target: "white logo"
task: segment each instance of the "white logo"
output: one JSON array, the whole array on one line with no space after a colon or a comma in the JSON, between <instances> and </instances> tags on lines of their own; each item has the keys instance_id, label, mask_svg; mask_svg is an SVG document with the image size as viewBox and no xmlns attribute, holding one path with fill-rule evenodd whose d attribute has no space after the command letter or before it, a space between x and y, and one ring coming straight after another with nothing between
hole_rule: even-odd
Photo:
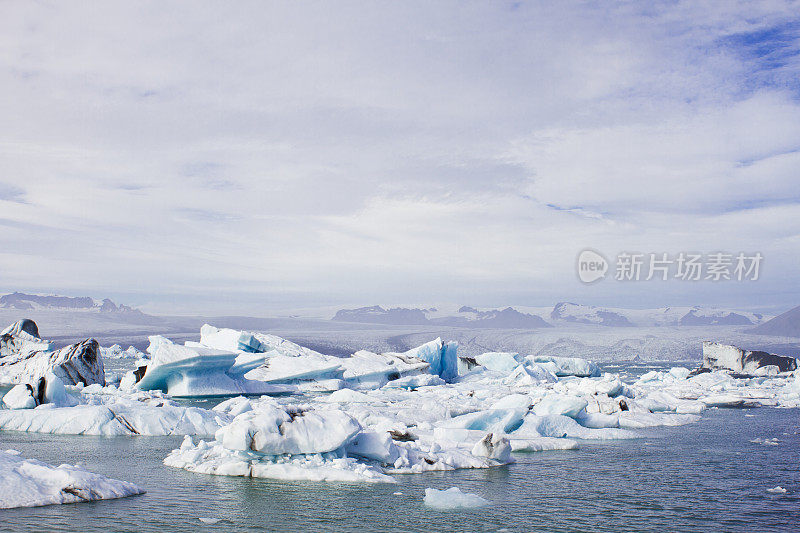
<instances>
[{"instance_id":1,"label":"white logo","mask_svg":"<svg viewBox=\"0 0 800 533\"><path fill-rule=\"evenodd\" d=\"M602 255L592 249L587 249L580 252L578 256L577 265L578 276L581 281L585 283L591 283L604 278L608 270L608 262Z\"/></svg>"}]
</instances>

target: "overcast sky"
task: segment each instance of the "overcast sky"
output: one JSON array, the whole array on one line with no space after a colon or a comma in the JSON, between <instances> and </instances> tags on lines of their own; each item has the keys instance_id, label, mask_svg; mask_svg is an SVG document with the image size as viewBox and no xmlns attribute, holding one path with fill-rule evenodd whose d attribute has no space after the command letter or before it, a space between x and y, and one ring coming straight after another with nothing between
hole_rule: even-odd
<instances>
[{"instance_id":1,"label":"overcast sky","mask_svg":"<svg viewBox=\"0 0 800 533\"><path fill-rule=\"evenodd\" d=\"M551 305L559 301L639 307L702 304L778 311L800 304L800 9L798 2L234 2L5 2L0 2L0 289L110 297L155 312L270 314L279 310L319 306L389 304ZM620 252L761 252L765 258L757 282L579 282L574 269L577 253L588 246L612 259Z\"/></svg>"}]
</instances>

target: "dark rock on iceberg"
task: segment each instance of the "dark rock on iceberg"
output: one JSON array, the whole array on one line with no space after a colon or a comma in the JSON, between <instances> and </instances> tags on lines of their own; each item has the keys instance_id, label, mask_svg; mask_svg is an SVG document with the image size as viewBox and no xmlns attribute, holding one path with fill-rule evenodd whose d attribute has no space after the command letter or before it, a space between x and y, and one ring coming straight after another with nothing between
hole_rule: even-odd
<instances>
[{"instance_id":1,"label":"dark rock on iceberg","mask_svg":"<svg viewBox=\"0 0 800 533\"><path fill-rule=\"evenodd\" d=\"M105 371L97 340L90 339L56 350L51 350L51 343L38 338L38 328L34 322L26 319L20 321L5 329L0 338L0 383L36 383L50 371L67 385L82 383L87 386L97 383L105 386Z\"/></svg>"},{"instance_id":2,"label":"dark rock on iceberg","mask_svg":"<svg viewBox=\"0 0 800 533\"><path fill-rule=\"evenodd\" d=\"M797 369L797 359L793 357L788 357L772 354L762 351L743 350L735 346L706 341L703 344L703 362L701 368L711 370L728 370L738 374L747 375L757 373L760 368L773 367L780 372L789 372Z\"/></svg>"}]
</instances>

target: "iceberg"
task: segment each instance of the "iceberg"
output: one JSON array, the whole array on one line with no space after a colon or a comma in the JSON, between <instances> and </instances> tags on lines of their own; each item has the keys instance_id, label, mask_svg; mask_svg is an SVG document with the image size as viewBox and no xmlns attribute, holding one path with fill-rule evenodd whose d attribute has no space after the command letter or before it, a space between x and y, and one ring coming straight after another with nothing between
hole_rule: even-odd
<instances>
[{"instance_id":1,"label":"iceberg","mask_svg":"<svg viewBox=\"0 0 800 533\"><path fill-rule=\"evenodd\" d=\"M443 385L447 382L436 375L428 375L414 375L401 378L390 381L385 386L385 388L399 388L411 390L420 388L418 387Z\"/></svg>"},{"instance_id":2,"label":"iceberg","mask_svg":"<svg viewBox=\"0 0 800 533\"><path fill-rule=\"evenodd\" d=\"M32 459L25 459L12 449L0 453L0 508L6 509L21 507L31 507L55 504L74 503L125 497L145 493L142 489L132 483L116 480L89 472L78 466L64 465L54 466Z\"/></svg>"},{"instance_id":3,"label":"iceberg","mask_svg":"<svg viewBox=\"0 0 800 533\"><path fill-rule=\"evenodd\" d=\"M732 345L728 345L707 341L703 341L703 364L696 372L722 369L745 374L754 374L763 367L777 367L777 372L787 372L797 370L797 358L776 355L761 351L754 351L744 350Z\"/></svg>"},{"instance_id":4,"label":"iceberg","mask_svg":"<svg viewBox=\"0 0 800 533\"><path fill-rule=\"evenodd\" d=\"M467 493L463 493L457 486L446 490L439 490L431 488L426 488L425 493L424 502L426 506L438 509L449 509L472 508L482 507L491 505L491 502L475 494Z\"/></svg>"},{"instance_id":5,"label":"iceberg","mask_svg":"<svg viewBox=\"0 0 800 533\"><path fill-rule=\"evenodd\" d=\"M580 358L561 357L549 356L528 356L529 361L542 364L555 375L559 377L571 376L586 377L599 377L601 373L598 367L593 362Z\"/></svg>"},{"instance_id":6,"label":"iceberg","mask_svg":"<svg viewBox=\"0 0 800 533\"><path fill-rule=\"evenodd\" d=\"M471 451L472 454L479 457L485 457L507 463L511 461L511 454L512 448L509 442L506 438L499 434L489 433L474 445Z\"/></svg>"},{"instance_id":7,"label":"iceberg","mask_svg":"<svg viewBox=\"0 0 800 533\"><path fill-rule=\"evenodd\" d=\"M193 343L186 345L178 345L162 336L151 336L148 351L151 355L143 374L135 385L137 390L159 390L174 396L216 396L246 394L264 394L286 392L293 389L269 384L262 381L248 379L240 373L242 366L249 369L250 365L237 364L238 354ZM125 378L126 385L134 380L130 375Z\"/></svg>"},{"instance_id":8,"label":"iceberg","mask_svg":"<svg viewBox=\"0 0 800 533\"><path fill-rule=\"evenodd\" d=\"M350 416L338 409L316 410L303 410L299 408L283 408L264 399L253 409L236 416L231 423L216 432L215 439L229 450L244 451L248 450L266 455L301 454L315 454L333 451L341 448L351 441L362 427Z\"/></svg>"},{"instance_id":9,"label":"iceberg","mask_svg":"<svg viewBox=\"0 0 800 533\"><path fill-rule=\"evenodd\" d=\"M552 394L546 396L533 406L533 413L539 416L556 415L562 415L575 418L588 406L588 402L584 398Z\"/></svg>"},{"instance_id":10,"label":"iceberg","mask_svg":"<svg viewBox=\"0 0 800 533\"><path fill-rule=\"evenodd\" d=\"M515 370L520 364L517 353L503 352L487 352L476 357L476 362L490 370L501 372L508 374Z\"/></svg>"},{"instance_id":11,"label":"iceberg","mask_svg":"<svg viewBox=\"0 0 800 533\"><path fill-rule=\"evenodd\" d=\"M33 384L19 384L13 387L3 398L3 402L9 409L32 409L39 405L48 404L52 404L58 406L72 406L77 404L77 401L67 393L63 383L53 372L48 372Z\"/></svg>"},{"instance_id":12,"label":"iceberg","mask_svg":"<svg viewBox=\"0 0 800 533\"><path fill-rule=\"evenodd\" d=\"M32 320L22 320L6 328L0 337L0 382L9 384L34 383L50 371L66 384L73 385L81 383L85 385L99 384L105 386L105 371L97 340L90 339L56 350L51 349L52 343L38 338L38 328Z\"/></svg>"},{"instance_id":13,"label":"iceberg","mask_svg":"<svg viewBox=\"0 0 800 533\"><path fill-rule=\"evenodd\" d=\"M437 375L446 381L450 381L454 379L458 376L458 365L459 365L457 353L458 344L453 341L444 344L440 337L416 348L406 351L403 355L417 358L430 364L430 372Z\"/></svg>"},{"instance_id":14,"label":"iceberg","mask_svg":"<svg viewBox=\"0 0 800 533\"><path fill-rule=\"evenodd\" d=\"M85 389L73 389L70 396L77 405L61 407L53 404L44 404L31 409L0 409L0 430L7 430L71 435L126 436L197 435L204 436L213 435L218 429L232 420L233 416L220 412L194 407L182 406L171 400L150 393L126 394L110 387L102 388L90 393Z\"/></svg>"},{"instance_id":15,"label":"iceberg","mask_svg":"<svg viewBox=\"0 0 800 533\"><path fill-rule=\"evenodd\" d=\"M345 449L349 444L363 456L377 454L378 438L367 435L357 440L361 427L352 417L337 409L304 410L297 407L283 407L268 398L263 398L250 409L238 415L228 424L217 431L213 442L200 441L196 444L187 436L180 448L172 452L164 461L166 465L201 473L293 480L364 482L394 482L392 478L384 474L376 467L347 456Z\"/></svg>"}]
</instances>

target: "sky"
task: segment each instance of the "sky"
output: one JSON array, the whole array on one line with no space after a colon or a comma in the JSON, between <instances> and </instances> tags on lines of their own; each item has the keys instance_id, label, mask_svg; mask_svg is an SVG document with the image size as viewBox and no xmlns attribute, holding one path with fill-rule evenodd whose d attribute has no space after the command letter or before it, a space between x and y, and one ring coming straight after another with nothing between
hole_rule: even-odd
<instances>
[{"instance_id":1,"label":"sky","mask_svg":"<svg viewBox=\"0 0 800 533\"><path fill-rule=\"evenodd\" d=\"M800 8L799 2L171 2L1 2L0 7L0 289L112 298L152 312L268 315L286 310L327 306L464 304L478 306L551 305L559 301L626 307L705 305L778 312L800 304ZM588 247L612 260L622 251L669 253L760 252L764 257L758 281L578 281L576 255Z\"/></svg>"}]
</instances>

